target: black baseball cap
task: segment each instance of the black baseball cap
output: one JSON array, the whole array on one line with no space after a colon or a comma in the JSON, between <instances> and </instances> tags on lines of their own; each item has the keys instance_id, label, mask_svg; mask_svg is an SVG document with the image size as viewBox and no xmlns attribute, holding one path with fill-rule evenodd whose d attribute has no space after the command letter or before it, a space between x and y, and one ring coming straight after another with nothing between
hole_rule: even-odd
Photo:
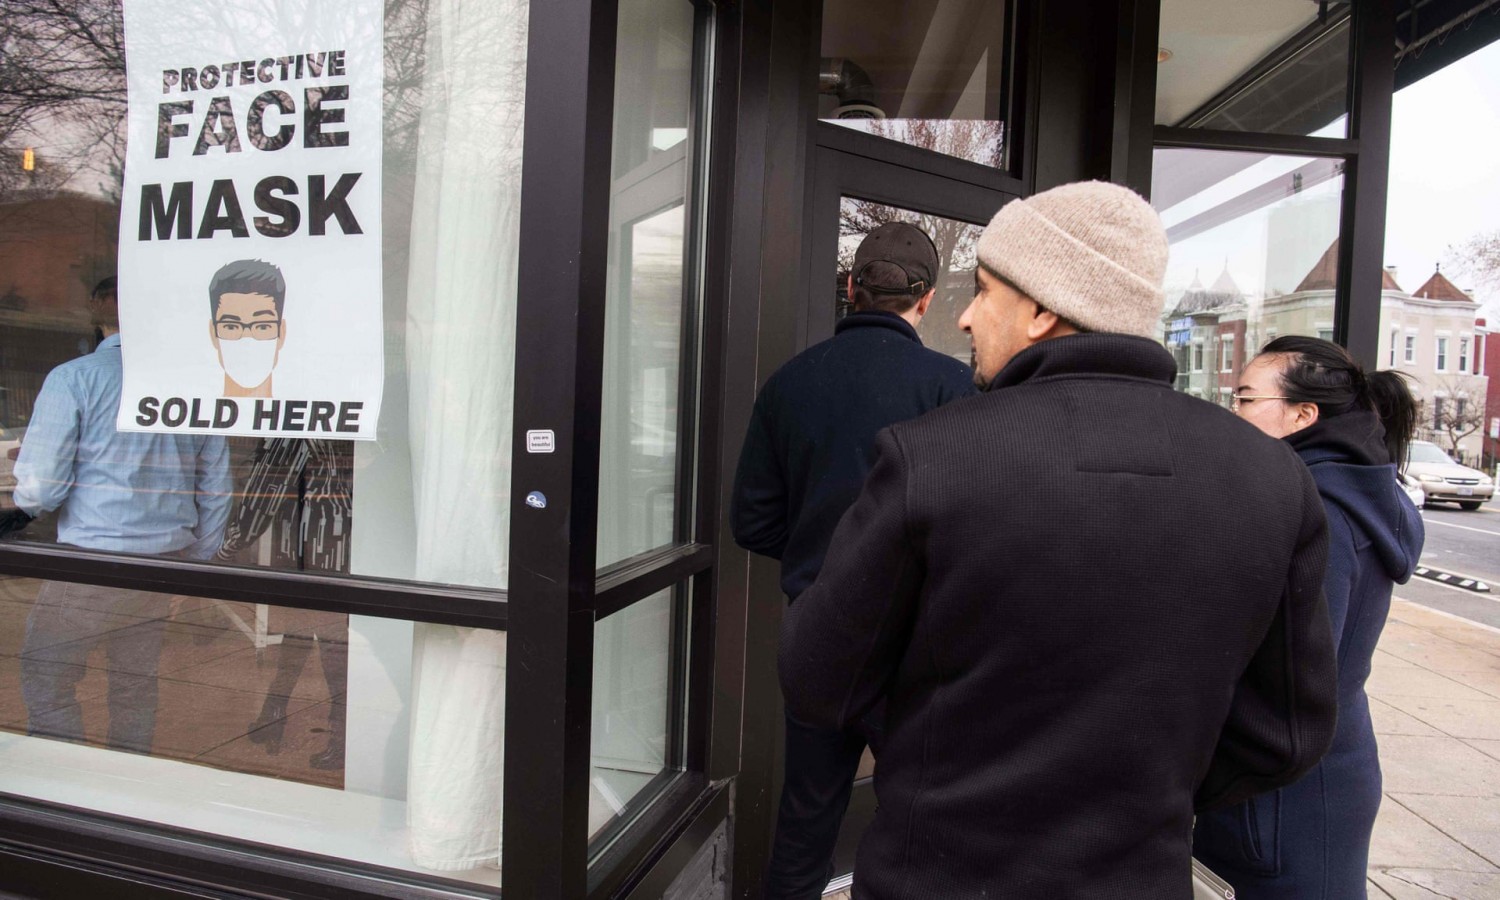
<instances>
[{"instance_id":1,"label":"black baseball cap","mask_svg":"<svg viewBox=\"0 0 1500 900\"><path fill-rule=\"evenodd\" d=\"M930 237L920 229L904 222L891 222L879 226L866 236L857 249L851 274L858 285L875 294L907 294L922 296L935 286L939 261L936 248ZM872 262L885 262L896 266L906 273L908 283L904 288L867 284L862 279L863 271Z\"/></svg>"}]
</instances>

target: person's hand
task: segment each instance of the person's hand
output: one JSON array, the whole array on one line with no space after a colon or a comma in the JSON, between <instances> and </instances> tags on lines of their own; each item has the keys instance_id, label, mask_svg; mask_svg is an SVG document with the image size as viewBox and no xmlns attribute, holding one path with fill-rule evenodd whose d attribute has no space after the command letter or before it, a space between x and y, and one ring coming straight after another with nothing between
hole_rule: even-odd
<instances>
[{"instance_id":1,"label":"person's hand","mask_svg":"<svg viewBox=\"0 0 1500 900\"><path fill-rule=\"evenodd\" d=\"M0 539L6 539L21 532L33 521L33 517L18 508L0 512Z\"/></svg>"}]
</instances>

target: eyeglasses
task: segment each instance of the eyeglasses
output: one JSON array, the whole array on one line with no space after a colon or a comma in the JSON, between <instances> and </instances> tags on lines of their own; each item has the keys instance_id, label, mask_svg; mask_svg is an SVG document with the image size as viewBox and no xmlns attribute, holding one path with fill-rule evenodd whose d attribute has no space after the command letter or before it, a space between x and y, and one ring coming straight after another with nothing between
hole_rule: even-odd
<instances>
[{"instance_id":1,"label":"eyeglasses","mask_svg":"<svg viewBox=\"0 0 1500 900\"><path fill-rule=\"evenodd\" d=\"M1230 407L1231 411L1238 411L1242 404L1251 403L1258 400L1276 400L1287 401L1292 398L1284 396L1262 395L1234 395L1231 400Z\"/></svg>"},{"instance_id":2,"label":"eyeglasses","mask_svg":"<svg viewBox=\"0 0 1500 900\"><path fill-rule=\"evenodd\" d=\"M248 336L253 339L262 341L273 340L279 336L280 320L245 323L235 320L228 319L214 321L215 335L221 340L238 340Z\"/></svg>"}]
</instances>

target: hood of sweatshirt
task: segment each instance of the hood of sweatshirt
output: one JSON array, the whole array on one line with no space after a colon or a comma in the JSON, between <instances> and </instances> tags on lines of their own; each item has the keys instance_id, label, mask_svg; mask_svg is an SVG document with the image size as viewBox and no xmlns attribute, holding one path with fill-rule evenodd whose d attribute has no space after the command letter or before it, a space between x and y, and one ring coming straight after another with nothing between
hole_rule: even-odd
<instances>
[{"instance_id":1,"label":"hood of sweatshirt","mask_svg":"<svg viewBox=\"0 0 1500 900\"><path fill-rule=\"evenodd\" d=\"M1284 438L1308 466L1324 502L1340 508L1351 522L1369 538L1387 574L1398 584L1409 580L1417 564L1423 544L1424 528L1420 515L1399 484L1396 466L1391 463L1384 443L1385 431L1373 411L1355 411L1325 419Z\"/></svg>"}]
</instances>

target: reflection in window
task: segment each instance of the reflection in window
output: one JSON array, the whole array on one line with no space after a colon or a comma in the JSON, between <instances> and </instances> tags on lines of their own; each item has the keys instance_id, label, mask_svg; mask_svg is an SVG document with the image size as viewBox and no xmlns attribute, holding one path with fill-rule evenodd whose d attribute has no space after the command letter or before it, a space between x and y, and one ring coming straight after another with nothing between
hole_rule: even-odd
<instances>
[{"instance_id":1,"label":"reflection in window","mask_svg":"<svg viewBox=\"0 0 1500 900\"><path fill-rule=\"evenodd\" d=\"M616 832L654 796L650 789L660 774L680 765L680 748L673 743L678 712L672 706L681 672L674 664L673 645L679 618L678 589L668 589L596 622L592 710L590 836L594 840Z\"/></svg>"},{"instance_id":2,"label":"reflection in window","mask_svg":"<svg viewBox=\"0 0 1500 900\"><path fill-rule=\"evenodd\" d=\"M1253 4L1229 0L1162 0L1160 15L1156 113L1156 124L1252 132L1343 137L1346 129L1342 123L1332 134L1324 130L1346 113L1350 38L1348 2L1309 3L1304 0L1259 0Z\"/></svg>"},{"instance_id":3,"label":"reflection in window","mask_svg":"<svg viewBox=\"0 0 1500 900\"><path fill-rule=\"evenodd\" d=\"M616 69L612 183L601 438L598 564L602 566L675 541L679 510L678 473L688 460L680 453L684 338L696 292L690 257L688 200L693 177L696 142L692 137L694 6L679 0L625 0L620 9Z\"/></svg>"},{"instance_id":4,"label":"reflection in window","mask_svg":"<svg viewBox=\"0 0 1500 900\"><path fill-rule=\"evenodd\" d=\"M1178 388L1192 395L1224 402L1244 366L1274 335L1318 335L1333 319L1338 273L1338 244L1342 183L1342 169L1337 161L1223 151L1160 149L1154 154L1153 202L1167 227L1171 247L1165 284L1164 342L1178 360ZM1196 363L1199 344L1218 348L1209 372Z\"/></svg>"},{"instance_id":5,"label":"reflection in window","mask_svg":"<svg viewBox=\"0 0 1500 900\"><path fill-rule=\"evenodd\" d=\"M822 61L819 77L819 119L988 166L1004 167L1006 38L1009 3L980 3L969 0L925 0L915 3L884 0L874 3L840 0L823 4Z\"/></svg>"},{"instance_id":6,"label":"reflection in window","mask_svg":"<svg viewBox=\"0 0 1500 900\"><path fill-rule=\"evenodd\" d=\"M696 134L694 43L699 24L694 5L676 0L623 0L619 13L606 307L597 562L601 567L684 538L687 496L678 492L689 459L695 346L692 334L698 298L695 230L700 218L695 204L698 150ZM591 747L589 834L597 854L658 794L667 774L681 767L681 749L673 740L685 715L679 673L686 652L677 639L685 608L680 589L668 589L596 622Z\"/></svg>"},{"instance_id":7,"label":"reflection in window","mask_svg":"<svg viewBox=\"0 0 1500 900\"><path fill-rule=\"evenodd\" d=\"M939 273L935 297L916 330L925 345L972 366L972 347L968 335L959 330L958 321L974 295L974 270L977 265L976 247L983 226L845 196L841 200L838 251L838 270L834 280L837 294L837 317L842 318L849 310L846 282L859 244L873 229L890 222L904 222L920 228L932 239L938 251Z\"/></svg>"},{"instance_id":8,"label":"reflection in window","mask_svg":"<svg viewBox=\"0 0 1500 900\"><path fill-rule=\"evenodd\" d=\"M412 624L364 619L362 625L341 614L8 576L0 584L0 790L88 809L373 864L423 871L407 848L409 712L395 695L410 662L387 652L380 627L411 638ZM472 879L497 884L498 872L473 872Z\"/></svg>"},{"instance_id":9,"label":"reflection in window","mask_svg":"<svg viewBox=\"0 0 1500 900\"><path fill-rule=\"evenodd\" d=\"M0 622L0 709L6 790L193 828L360 860L498 882L506 639L502 632L318 613L10 579ZM503 588L506 580L517 263L528 12L526 0L466 4L452 0L392 1L385 5L382 213L386 386L377 442L219 440L168 460L160 454L102 458L93 481L75 469L71 489L154 478L159 489L119 493L109 511L116 521L157 520L171 495L199 510L190 545L177 534L155 546L74 540L83 549L174 553L243 566ZM0 504L14 503L9 450L49 458L42 384L59 365L90 359L101 338L89 288L114 270L126 96L118 3L7 8L4 77L21 74L47 89L6 97L0 152L29 164L0 166ZM32 523L20 539L50 542L69 529L66 498L60 512ZM200 457L223 485L170 493L168 478L197 477ZM223 10L211 4L183 8L182 29ZM671 123L662 123L650 146L672 148ZM253 18L267 8L240 6L236 13ZM28 727L58 740L21 737Z\"/></svg>"}]
</instances>

